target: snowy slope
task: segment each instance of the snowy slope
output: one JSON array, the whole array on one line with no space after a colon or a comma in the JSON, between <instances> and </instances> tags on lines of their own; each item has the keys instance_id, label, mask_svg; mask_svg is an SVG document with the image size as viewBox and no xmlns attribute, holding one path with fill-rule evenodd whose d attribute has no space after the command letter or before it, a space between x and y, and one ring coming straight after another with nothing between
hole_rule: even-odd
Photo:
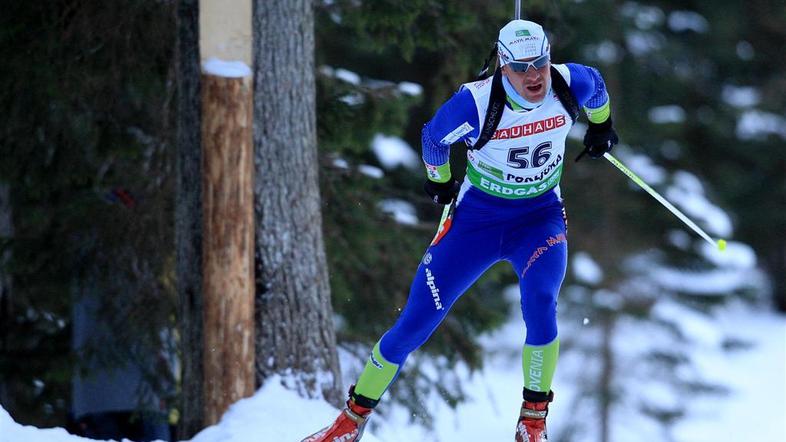
<instances>
[{"instance_id":1,"label":"snowy slope","mask_svg":"<svg viewBox=\"0 0 786 442\"><path fill-rule=\"evenodd\" d=\"M89 439L78 437L71 435L61 428L45 429L40 429L30 426L25 426L15 423L6 410L0 407L0 442L81 442L88 441Z\"/></svg>"},{"instance_id":2,"label":"snowy slope","mask_svg":"<svg viewBox=\"0 0 786 442\"><path fill-rule=\"evenodd\" d=\"M300 398L294 393L282 387L280 380L273 378L251 398L239 401L230 408L218 425L207 428L193 438L191 442L206 442L291 441L295 442L327 425L336 417L338 410L320 400L311 400ZM381 442L370 434L366 434L362 441Z\"/></svg>"},{"instance_id":3,"label":"snowy slope","mask_svg":"<svg viewBox=\"0 0 786 442\"><path fill-rule=\"evenodd\" d=\"M700 399L695 403L688 420L678 424L675 433L681 440L695 442L708 442L721 440L786 441L786 321L783 316L777 316L767 312L750 312L744 315L735 315L727 313L719 317L719 329L744 342L754 342L755 347L749 351L737 351L729 355L718 351L703 352L700 356L701 364L711 376L731 390L733 395L720 401L712 398Z\"/></svg>"},{"instance_id":4,"label":"snowy slope","mask_svg":"<svg viewBox=\"0 0 786 442\"><path fill-rule=\"evenodd\" d=\"M681 321L703 345L699 347L697 356L704 374L726 386L730 392L729 397L697 399L685 419L670 432L675 442L696 442L726 440L744 440L768 442L786 441L786 317L768 312L736 306L724 309L713 322L674 310L670 314L684 314ZM516 316L512 314L510 323L491 335L483 338L484 346L490 351L484 371L470 375L464 367L455 367L471 400L452 410L434 396L426 404L435 416L435 431L431 433L409 423L410 414L399 408L388 409L385 420L377 416L363 440L367 442L432 441L512 441L513 428L520 404L519 399L521 381L519 347L524 331ZM206 429L193 438L192 442L261 442L272 441L295 442L332 421L338 411L322 401L302 399L284 388L276 381L270 381L254 396L233 405L219 424ZM554 387L557 397L550 414L550 426L554 435L558 437L571 413L572 399L577 389L567 381L567 374L582 368L582 361L568 356L561 361ZM40 429L16 424L5 411L0 409L0 442L75 442L88 440L69 435L63 429ZM661 441L662 430L647 419L622 410L612 429L612 441ZM723 350L720 337L749 342L752 346L728 352ZM578 438L583 441L597 441L597 433ZM620 330L622 335L637 333L631 328ZM357 365L345 360L345 367L355 370ZM575 324L579 327L591 327L584 324ZM636 327L632 324L621 327Z\"/></svg>"},{"instance_id":5,"label":"snowy slope","mask_svg":"<svg viewBox=\"0 0 786 442\"><path fill-rule=\"evenodd\" d=\"M225 414L219 424L206 428L190 441L195 442L264 442L268 441L287 442L296 442L330 422L336 417L338 410L323 401L303 399L296 394L282 387L279 379L272 379L252 397L236 402ZM15 423L6 411L0 408L0 442L82 442L91 440L70 435L63 429L40 429ZM372 435L366 433L362 441L381 442Z\"/></svg>"}]
</instances>

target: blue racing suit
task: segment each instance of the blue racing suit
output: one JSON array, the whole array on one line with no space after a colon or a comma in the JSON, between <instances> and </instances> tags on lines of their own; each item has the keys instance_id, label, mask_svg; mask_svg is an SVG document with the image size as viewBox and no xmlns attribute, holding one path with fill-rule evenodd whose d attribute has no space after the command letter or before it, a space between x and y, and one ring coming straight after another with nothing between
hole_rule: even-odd
<instances>
[{"instance_id":1,"label":"blue racing suit","mask_svg":"<svg viewBox=\"0 0 786 442\"><path fill-rule=\"evenodd\" d=\"M519 279L522 315L527 329L523 358L525 388L547 392L550 386L558 353L557 298L567 267L567 224L558 186L565 154L565 140L573 121L552 91L536 108L527 109L527 103L504 79L504 83L509 102L490 142L480 150L468 150L467 173L451 216L445 219L435 240L426 251L413 280L406 305L397 321L376 345L355 389L356 393L377 401L396 376L409 354L427 341L458 299L489 267L502 260L510 262ZM423 157L430 180L444 180L450 173L448 161L450 145L461 140L471 146L478 138L485 113L490 85L488 80L464 84L436 113L423 129ZM609 118L609 99L603 80L596 69L578 64L554 65L569 85L571 93L593 122L601 122Z\"/></svg>"}]
</instances>

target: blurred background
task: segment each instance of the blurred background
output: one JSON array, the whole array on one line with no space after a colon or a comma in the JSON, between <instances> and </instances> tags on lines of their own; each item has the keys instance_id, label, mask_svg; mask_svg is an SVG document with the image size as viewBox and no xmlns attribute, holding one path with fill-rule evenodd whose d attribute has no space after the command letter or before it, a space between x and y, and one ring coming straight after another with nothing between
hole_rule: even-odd
<instances>
[{"instance_id":1,"label":"blurred background","mask_svg":"<svg viewBox=\"0 0 786 442\"><path fill-rule=\"evenodd\" d=\"M554 63L575 62L597 67L607 82L620 143L616 155L715 238L728 238L728 251L718 253L604 160L568 162L561 186L569 217L570 262L560 301L562 355L555 392L562 400L551 435L557 441L654 440L703 440L694 410L713 410L713 403L745 400L746 412L784 411L786 277L786 5L776 0L651 1L533 0L523 3L523 17L543 24L550 38ZM0 388L0 404L21 424L66 427L75 434L177 439L194 435L180 427L183 401L181 308L176 279L177 132L179 2L163 0L5 2L0 17ZM313 2L319 195L336 338L345 386L360 370L370 348L391 325L406 301L410 280L442 212L423 195L420 128L461 83L474 80L500 29L512 16L513 1L321 0ZM497 370L517 371L523 325L516 314L515 274L505 262L494 267L468 291L427 345L413 358L379 410L391 423L400 409L418 436L390 436L389 440L451 440L437 410L456 410L477 400L472 382ZM567 158L578 156L585 127L582 118L570 135ZM770 395L739 396L750 384L734 384L741 379L758 379L757 388L775 387ZM454 176L463 176L465 148L456 144L451 153ZM394 435L382 418L370 430Z\"/></svg>"}]
</instances>

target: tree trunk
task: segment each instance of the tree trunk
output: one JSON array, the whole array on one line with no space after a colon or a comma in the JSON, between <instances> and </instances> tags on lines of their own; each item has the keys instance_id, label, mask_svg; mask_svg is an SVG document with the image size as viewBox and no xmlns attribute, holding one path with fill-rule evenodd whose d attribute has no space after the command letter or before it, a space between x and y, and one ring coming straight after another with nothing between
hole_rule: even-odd
<instances>
[{"instance_id":1,"label":"tree trunk","mask_svg":"<svg viewBox=\"0 0 786 442\"><path fill-rule=\"evenodd\" d=\"M602 330L601 353L600 351L601 364L600 379L598 380L599 400L599 408L600 412L599 421L599 442L611 442L611 429L612 425L611 414L615 399L613 386L615 377L615 359L612 345L613 345L615 318L615 313L610 311L602 313L601 324Z\"/></svg>"},{"instance_id":2,"label":"tree trunk","mask_svg":"<svg viewBox=\"0 0 786 442\"><path fill-rule=\"evenodd\" d=\"M256 238L257 375L260 383L274 374L294 374L291 386L305 396L323 396L334 404L340 404L342 396L332 317L328 276L323 240L318 181L316 133L314 59L314 17L311 2L306 0L255 0L253 16L254 42L255 194Z\"/></svg>"},{"instance_id":3,"label":"tree trunk","mask_svg":"<svg viewBox=\"0 0 786 442\"><path fill-rule=\"evenodd\" d=\"M765 261L766 267L773 281L773 297L775 308L782 313L786 313L786 280L783 276L786 271L786 239L781 235L776 235L770 242L769 249L765 256ZM786 161L780 160L778 168L783 176L786 172Z\"/></svg>"},{"instance_id":4,"label":"tree trunk","mask_svg":"<svg viewBox=\"0 0 786 442\"><path fill-rule=\"evenodd\" d=\"M616 269L620 268L623 255L618 249L617 233L623 228L619 221L621 212L617 195L624 179L612 166L605 170L608 178L601 179L600 192L604 209L602 217L602 241L599 246L599 254L602 258L602 265L606 270L607 278L606 283L608 287L615 287L622 276ZM613 385L616 374L616 363L613 345L618 312L613 311L603 311L601 319L602 323L601 362L601 370L599 382L599 442L608 442L612 441L612 431L613 423L612 412L616 399ZM603 74L612 105L612 119L616 115L626 115L623 106L620 64L605 67ZM613 39L616 43L622 45L624 38L619 25ZM620 0L616 0L613 3L617 9Z\"/></svg>"},{"instance_id":5,"label":"tree trunk","mask_svg":"<svg viewBox=\"0 0 786 442\"><path fill-rule=\"evenodd\" d=\"M176 156L177 170L175 221L176 265L177 288L179 300L179 313L181 361L181 417L178 434L180 439L189 439L203 428L203 377L202 364L203 334L202 263L202 191L201 187L202 167L200 116L201 103L200 97L199 18L198 0L180 0L177 9L177 83L178 99Z\"/></svg>"},{"instance_id":6,"label":"tree trunk","mask_svg":"<svg viewBox=\"0 0 786 442\"><path fill-rule=\"evenodd\" d=\"M204 326L205 425L216 424L231 404L242 398L254 395L254 310L253 246L254 242L253 207L252 122L252 95L250 78L226 78L207 74L202 77L203 104L202 115L204 170L204 244L203 276L204 280Z\"/></svg>"},{"instance_id":7,"label":"tree trunk","mask_svg":"<svg viewBox=\"0 0 786 442\"><path fill-rule=\"evenodd\" d=\"M9 333L7 328L13 319L12 314L11 291L12 287L10 273L7 267L10 261L10 241L13 236L13 228L10 195L10 185L0 182L0 352L6 352L9 347L8 337ZM8 390L9 387L4 379L0 379L0 401L6 409L10 410L14 409L13 396Z\"/></svg>"},{"instance_id":8,"label":"tree trunk","mask_svg":"<svg viewBox=\"0 0 786 442\"><path fill-rule=\"evenodd\" d=\"M765 261L767 265L770 275L777 275L773 278L773 296L776 310L786 314L786 278L782 277L786 269L786 240L776 238L773 242L772 249L766 257Z\"/></svg>"}]
</instances>

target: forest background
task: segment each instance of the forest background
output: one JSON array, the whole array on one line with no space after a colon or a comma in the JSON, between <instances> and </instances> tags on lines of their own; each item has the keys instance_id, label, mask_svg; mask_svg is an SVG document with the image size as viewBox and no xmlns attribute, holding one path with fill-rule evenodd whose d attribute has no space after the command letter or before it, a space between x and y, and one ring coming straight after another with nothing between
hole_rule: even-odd
<instances>
[{"instance_id":1,"label":"forest background","mask_svg":"<svg viewBox=\"0 0 786 442\"><path fill-rule=\"evenodd\" d=\"M118 0L108 9L102 1L7 2L0 17L0 101L4 114L0 135L0 402L18 421L42 426L65 425L70 409L72 379L91 357L108 366L160 354L172 356L148 368L149 387L175 411L182 400L175 355L181 355L175 254L177 139L177 2ZM703 276L731 271L703 254L702 243L660 206L604 161L567 162L562 187L570 221L571 254L598 264L604 276L598 279L567 276L560 314L592 318L601 338L591 343L565 337L565 351L597 356L600 369L589 396L606 405L615 402L614 363L607 349L619 321L630 318L672 330L669 339L681 341L676 325L653 315L657 303L667 298L707 316L724 303L740 299L786 312L786 117L786 57L786 7L779 1L526 1L524 16L543 24L551 37L553 62L576 62L599 67L609 87L615 124L623 142L615 152L651 175L644 176L714 235L733 240L730 252L753 257L724 289L652 282L647 276L671 270ZM373 146L403 140L418 157L420 128L461 83L473 80L500 28L511 15L512 2L414 0L359 2L335 0L314 2L317 139L322 219L338 345L363 360L369 348L392 323L406 299L410 277L434 231L441 210L422 195L423 169L384 163ZM484 358L476 337L503 325L508 310L503 289L516 281L507 267L497 266L473 286L425 348L444 369L459 361L481 370ZM76 300L86 293L100 293L102 316L113 335L111 353L100 340L85 355L72 352L72 317ZM452 404L465 399L447 368L441 383L429 382L430 373L413 364L391 395L415 406L428 384ZM655 371L691 365L689 348L677 346L648 355ZM702 394L718 393L716 384L674 378L675 387ZM648 412L665 422L679 418L679 409L653 409ZM454 174L461 177L463 149L455 145L452 154ZM698 195L721 213L690 209L707 207L680 195ZM579 125L567 151L579 154L581 129ZM418 418L428 426L428 412Z\"/></svg>"}]
</instances>

